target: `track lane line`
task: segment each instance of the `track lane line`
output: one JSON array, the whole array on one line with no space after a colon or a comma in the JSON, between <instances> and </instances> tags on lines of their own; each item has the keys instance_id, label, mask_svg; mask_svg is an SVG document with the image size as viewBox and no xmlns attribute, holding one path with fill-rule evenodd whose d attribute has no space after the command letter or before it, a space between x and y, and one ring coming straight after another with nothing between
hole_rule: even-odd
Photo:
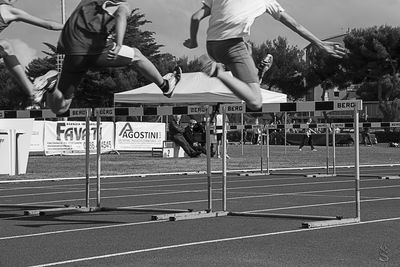
<instances>
[{"instance_id":1,"label":"track lane line","mask_svg":"<svg viewBox=\"0 0 400 267\"><path fill-rule=\"evenodd\" d=\"M150 252L166 250L180 248L203 245L217 243L259 238L273 236L291 234L302 233L300 232L318 231L335 228L344 227L363 225L396 221L400 221L400 217L394 217L396 218L391 218L375 220L368 221L348 224L344 225L340 225L328 226L318 228L290 230L260 234L241 236L209 240L194 242L177 244L175 245L163 246L151 248L135 250L109 254L100 255L89 257L79 258L62 261L41 264L39 265L33 265L29 267L44 267L62 265L81 262L111 258L131 255Z\"/></svg>"}]
</instances>

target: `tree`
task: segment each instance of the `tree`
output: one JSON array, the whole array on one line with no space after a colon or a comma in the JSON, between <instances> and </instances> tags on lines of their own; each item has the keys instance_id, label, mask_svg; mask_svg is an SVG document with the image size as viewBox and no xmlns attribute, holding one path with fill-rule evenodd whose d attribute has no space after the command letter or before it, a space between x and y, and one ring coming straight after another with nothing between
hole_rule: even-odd
<instances>
[{"instance_id":1,"label":"tree","mask_svg":"<svg viewBox=\"0 0 400 267\"><path fill-rule=\"evenodd\" d=\"M378 27L377 26L364 29L355 29L350 32L344 40L346 47L349 51L349 56L345 63L346 78L353 83L360 84L358 94L365 100L378 100L380 109L384 116L384 119L391 121L400 119L399 99L400 91L400 81L399 77L400 65L400 27L393 27L385 25Z\"/></svg>"},{"instance_id":2,"label":"tree","mask_svg":"<svg viewBox=\"0 0 400 267\"><path fill-rule=\"evenodd\" d=\"M267 89L277 88L290 97L295 100L304 97L308 89L309 89L304 82L306 70L306 65L304 59L304 52L295 46L290 46L285 37L279 37L272 41L267 41L259 46L253 46L252 52L254 61L258 64L268 54L273 55L274 59L273 65L264 77L262 81L263 86Z\"/></svg>"}]
</instances>

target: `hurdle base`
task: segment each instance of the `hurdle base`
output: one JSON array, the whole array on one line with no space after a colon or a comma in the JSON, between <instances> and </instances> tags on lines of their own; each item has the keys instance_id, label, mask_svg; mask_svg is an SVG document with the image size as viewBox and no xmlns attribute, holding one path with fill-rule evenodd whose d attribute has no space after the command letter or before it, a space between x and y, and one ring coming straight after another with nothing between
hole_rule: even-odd
<instances>
[{"instance_id":1,"label":"hurdle base","mask_svg":"<svg viewBox=\"0 0 400 267\"><path fill-rule=\"evenodd\" d=\"M389 176L378 176L379 179L386 180L384 179L388 180L391 179L389 180L396 179L400 179L400 175L391 175Z\"/></svg>"},{"instance_id":2,"label":"hurdle base","mask_svg":"<svg viewBox=\"0 0 400 267\"><path fill-rule=\"evenodd\" d=\"M302 223L302 227L305 228L316 228L334 226L341 225L358 223L360 222L360 218L347 218L349 219L330 220L324 221L306 222Z\"/></svg>"},{"instance_id":3,"label":"hurdle base","mask_svg":"<svg viewBox=\"0 0 400 267\"><path fill-rule=\"evenodd\" d=\"M271 174L267 172L252 172L250 173L241 173L237 175L242 176L258 176L267 175L267 176Z\"/></svg>"},{"instance_id":4,"label":"hurdle base","mask_svg":"<svg viewBox=\"0 0 400 267\"><path fill-rule=\"evenodd\" d=\"M24 211L24 215L37 216L60 215L59 214L81 213L95 212L101 210L101 208L91 207L83 207L78 206L74 207L68 207L54 208L38 210L28 210Z\"/></svg>"},{"instance_id":5,"label":"hurdle base","mask_svg":"<svg viewBox=\"0 0 400 267\"><path fill-rule=\"evenodd\" d=\"M143 212L147 212L166 213L164 212L173 213L181 213L194 211L191 209L164 209L146 208L133 208L127 207L103 207L102 206L101 211L124 211Z\"/></svg>"},{"instance_id":6,"label":"hurdle base","mask_svg":"<svg viewBox=\"0 0 400 267\"><path fill-rule=\"evenodd\" d=\"M198 211L194 212L193 210L192 212L174 213L170 214L154 215L150 218L153 220L178 221L183 220L199 219L206 218L220 217L229 215L228 214L228 212L218 211L219 212L214 212L206 210L202 211Z\"/></svg>"},{"instance_id":7,"label":"hurdle base","mask_svg":"<svg viewBox=\"0 0 400 267\"><path fill-rule=\"evenodd\" d=\"M338 175L334 174L305 174L304 177L311 178L316 178L331 177L335 177Z\"/></svg>"},{"instance_id":8,"label":"hurdle base","mask_svg":"<svg viewBox=\"0 0 400 267\"><path fill-rule=\"evenodd\" d=\"M228 216L236 216L253 217L257 217L278 218L282 218L299 219L320 220L341 220L343 216L327 216L307 215L288 214L270 213L260 213L240 212L229 212Z\"/></svg>"}]
</instances>

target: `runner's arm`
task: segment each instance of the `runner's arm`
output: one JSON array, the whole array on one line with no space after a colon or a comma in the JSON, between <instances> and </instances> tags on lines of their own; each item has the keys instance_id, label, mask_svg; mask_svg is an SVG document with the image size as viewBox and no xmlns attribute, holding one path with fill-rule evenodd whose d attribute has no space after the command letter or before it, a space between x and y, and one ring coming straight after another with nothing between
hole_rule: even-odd
<instances>
[{"instance_id":1,"label":"runner's arm","mask_svg":"<svg viewBox=\"0 0 400 267\"><path fill-rule=\"evenodd\" d=\"M340 43L332 42L326 42L322 41L313 34L307 29L296 21L295 19L285 12L280 13L279 21L305 39L309 41L320 49L324 51L328 54L336 58L342 58L346 54L346 50L342 47Z\"/></svg>"},{"instance_id":2,"label":"runner's arm","mask_svg":"<svg viewBox=\"0 0 400 267\"><path fill-rule=\"evenodd\" d=\"M122 5L121 5L115 14L116 26L115 30L116 38L116 42L117 46L122 46L126 30L127 24L127 20L130 14L130 12L128 8L126 6Z\"/></svg>"},{"instance_id":3,"label":"runner's arm","mask_svg":"<svg viewBox=\"0 0 400 267\"><path fill-rule=\"evenodd\" d=\"M198 46L197 37L200 22L211 14L211 10L208 6L204 5L203 6L203 7L193 14L191 18L190 27L190 38L185 41L184 44L187 48L195 48Z\"/></svg>"},{"instance_id":4,"label":"runner's arm","mask_svg":"<svg viewBox=\"0 0 400 267\"><path fill-rule=\"evenodd\" d=\"M113 49L109 51L108 56L109 59L114 59L117 57L120 50L123 44L123 42L126 30L128 16L130 15L130 11L126 6L122 5L121 5L114 14L116 23L115 30L115 40L116 44L114 48Z\"/></svg>"},{"instance_id":5,"label":"runner's arm","mask_svg":"<svg viewBox=\"0 0 400 267\"><path fill-rule=\"evenodd\" d=\"M28 13L23 10L13 7L10 6L8 10L9 11L7 15L6 14L6 19L8 22L17 21L22 22L36 26L51 30L62 30L63 26L63 24L53 21L40 18L39 18Z\"/></svg>"}]
</instances>

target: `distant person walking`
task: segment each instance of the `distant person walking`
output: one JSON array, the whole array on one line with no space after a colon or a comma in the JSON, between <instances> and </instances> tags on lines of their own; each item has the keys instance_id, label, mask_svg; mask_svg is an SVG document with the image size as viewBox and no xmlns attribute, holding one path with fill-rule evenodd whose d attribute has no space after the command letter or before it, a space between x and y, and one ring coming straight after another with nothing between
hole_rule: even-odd
<instances>
[{"instance_id":1,"label":"distant person walking","mask_svg":"<svg viewBox=\"0 0 400 267\"><path fill-rule=\"evenodd\" d=\"M262 100L259 81L260 79L256 66L246 45L245 38L248 38L250 34L250 29L255 19L265 13L268 13L305 39L309 41L327 54L336 58L342 58L345 54L345 49L337 43L327 42L322 41L315 36L287 13L276 0L204 0L201 8L192 15L190 26L190 38L184 42L184 46L191 49L198 47L197 36L200 22L204 19L210 16L209 25L207 32L207 50L208 54L199 58L202 67L202 71L208 75L219 79L239 98L245 101L248 107L253 110L257 110L261 108L262 104ZM225 72L221 65L216 62L223 64L232 72L233 76L229 73ZM268 62L272 63L272 58L269 58Z\"/></svg>"},{"instance_id":2,"label":"distant person walking","mask_svg":"<svg viewBox=\"0 0 400 267\"><path fill-rule=\"evenodd\" d=\"M316 134L316 132L312 129L308 127L306 130L305 128L305 130L302 141L299 148L299 151L302 151L303 146L306 144L310 145L312 151L317 151L314 146L313 141L313 134ZM309 126L312 122L312 118L309 118L306 124Z\"/></svg>"},{"instance_id":3,"label":"distant person walking","mask_svg":"<svg viewBox=\"0 0 400 267\"><path fill-rule=\"evenodd\" d=\"M363 140L364 145L367 146L373 146L372 138L371 137L370 128L368 127L364 127L362 134Z\"/></svg>"}]
</instances>

